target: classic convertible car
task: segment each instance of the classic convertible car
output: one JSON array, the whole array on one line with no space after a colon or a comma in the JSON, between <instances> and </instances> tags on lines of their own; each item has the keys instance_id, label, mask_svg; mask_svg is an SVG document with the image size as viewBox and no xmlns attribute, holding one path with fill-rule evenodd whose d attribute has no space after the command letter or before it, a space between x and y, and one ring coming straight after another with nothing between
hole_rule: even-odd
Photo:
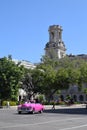
<instances>
[{"instance_id":1,"label":"classic convertible car","mask_svg":"<svg viewBox=\"0 0 87 130\"><path fill-rule=\"evenodd\" d=\"M17 109L18 113L18 114L25 113L33 113L31 114L38 113L36 112L42 113L44 109L44 106L42 104L38 103L23 103L25 104L18 105Z\"/></svg>"}]
</instances>

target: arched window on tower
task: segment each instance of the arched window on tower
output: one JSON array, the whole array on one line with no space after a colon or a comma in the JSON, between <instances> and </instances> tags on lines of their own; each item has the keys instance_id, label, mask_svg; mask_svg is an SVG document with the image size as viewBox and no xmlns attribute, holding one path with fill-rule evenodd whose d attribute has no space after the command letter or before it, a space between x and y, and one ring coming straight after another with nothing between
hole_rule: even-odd
<instances>
[{"instance_id":1,"label":"arched window on tower","mask_svg":"<svg viewBox=\"0 0 87 130\"><path fill-rule=\"evenodd\" d=\"M61 32L59 32L59 39L61 42Z\"/></svg>"},{"instance_id":2,"label":"arched window on tower","mask_svg":"<svg viewBox=\"0 0 87 130\"><path fill-rule=\"evenodd\" d=\"M53 42L54 38L54 32L51 32L51 39Z\"/></svg>"}]
</instances>

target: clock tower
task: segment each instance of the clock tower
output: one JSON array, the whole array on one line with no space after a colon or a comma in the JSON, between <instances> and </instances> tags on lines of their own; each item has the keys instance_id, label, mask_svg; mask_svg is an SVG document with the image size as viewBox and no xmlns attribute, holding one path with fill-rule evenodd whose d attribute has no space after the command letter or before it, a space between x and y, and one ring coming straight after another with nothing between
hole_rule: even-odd
<instances>
[{"instance_id":1,"label":"clock tower","mask_svg":"<svg viewBox=\"0 0 87 130\"><path fill-rule=\"evenodd\" d=\"M64 42L62 40L62 31L63 31L61 26L57 25L51 25L53 26L49 26L49 31L48 29L49 33L49 43L48 41L45 47L45 55L52 59L56 59L55 60L65 57L63 56L66 56L66 50Z\"/></svg>"}]
</instances>

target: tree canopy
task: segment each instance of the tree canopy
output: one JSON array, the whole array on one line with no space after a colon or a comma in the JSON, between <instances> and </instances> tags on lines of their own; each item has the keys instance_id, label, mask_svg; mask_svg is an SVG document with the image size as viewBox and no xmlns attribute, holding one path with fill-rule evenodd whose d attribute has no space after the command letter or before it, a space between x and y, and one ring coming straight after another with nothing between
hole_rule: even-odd
<instances>
[{"instance_id":1,"label":"tree canopy","mask_svg":"<svg viewBox=\"0 0 87 130\"><path fill-rule=\"evenodd\" d=\"M20 67L15 64L11 59L11 57L6 58L6 57L2 58L0 60L0 99L6 100L10 99L11 100L17 100L18 89L19 89L21 79L23 75L23 66L20 66Z\"/></svg>"},{"instance_id":2,"label":"tree canopy","mask_svg":"<svg viewBox=\"0 0 87 130\"><path fill-rule=\"evenodd\" d=\"M20 86L20 82L22 82L22 87L26 92L29 98L32 92L32 94L40 93L45 95L49 101L49 99L52 99L53 94L59 91L59 90L68 89L71 83L72 85L77 84L81 89L82 84L87 82L87 61L83 59L74 58L72 59L68 57L67 56L61 59L57 60L49 59L48 57L44 56L42 58L41 63L38 64L35 69L27 69L22 66L20 66L20 63L16 64L13 62L11 57L10 55L7 59L6 57L0 59L0 98L3 99L8 100L6 99L16 100L17 98L18 90Z\"/></svg>"}]
</instances>

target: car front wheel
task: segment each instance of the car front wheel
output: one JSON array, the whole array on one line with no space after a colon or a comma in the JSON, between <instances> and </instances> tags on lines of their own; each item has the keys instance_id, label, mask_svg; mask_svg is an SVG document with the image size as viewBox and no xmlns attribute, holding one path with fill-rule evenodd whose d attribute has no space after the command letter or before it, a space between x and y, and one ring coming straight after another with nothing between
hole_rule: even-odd
<instances>
[{"instance_id":1,"label":"car front wheel","mask_svg":"<svg viewBox=\"0 0 87 130\"><path fill-rule=\"evenodd\" d=\"M21 114L21 111L18 111L18 114Z\"/></svg>"}]
</instances>

